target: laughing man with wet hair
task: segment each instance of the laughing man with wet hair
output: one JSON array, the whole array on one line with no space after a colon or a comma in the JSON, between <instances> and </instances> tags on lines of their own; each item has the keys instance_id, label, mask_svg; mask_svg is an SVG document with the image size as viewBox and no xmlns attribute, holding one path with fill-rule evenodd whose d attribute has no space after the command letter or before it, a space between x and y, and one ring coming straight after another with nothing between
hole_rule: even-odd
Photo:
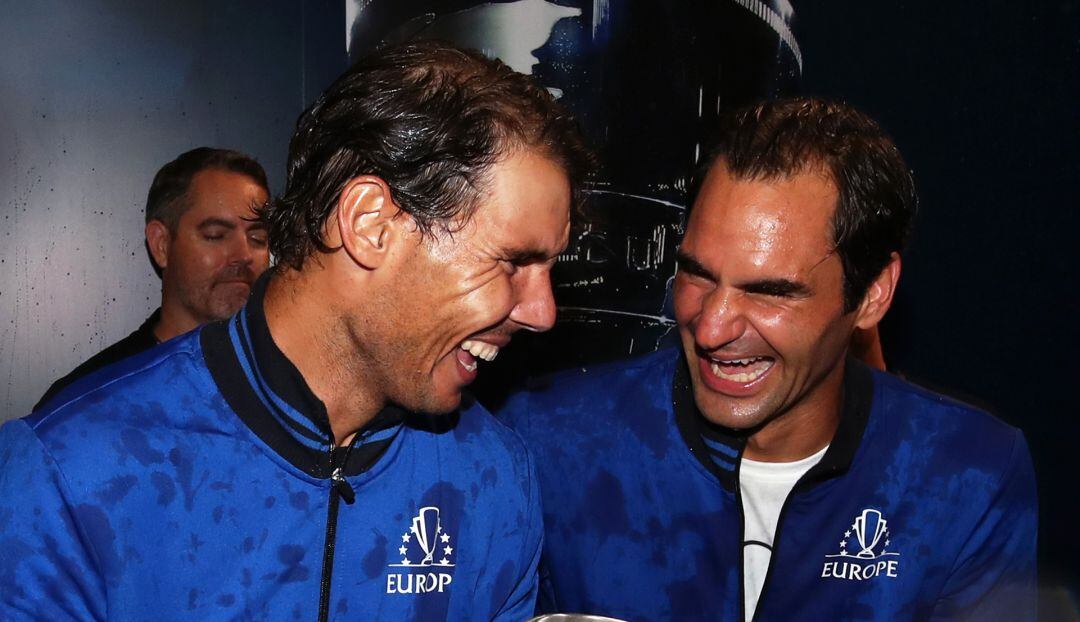
<instances>
[{"instance_id":1,"label":"laughing man with wet hair","mask_svg":"<svg viewBox=\"0 0 1080 622\"><path fill-rule=\"evenodd\" d=\"M588 157L574 124L544 89L497 61L438 43L412 43L379 51L348 70L300 119L290 146L287 188L261 215L279 264L255 284L250 300L237 314L114 367L93 389L0 428L0 619L188 620L201 619L524 620L533 612L542 535L538 483L521 439L466 395L466 387L518 330L545 331L555 322L549 270L567 243L571 210Z\"/></svg>"}]
</instances>

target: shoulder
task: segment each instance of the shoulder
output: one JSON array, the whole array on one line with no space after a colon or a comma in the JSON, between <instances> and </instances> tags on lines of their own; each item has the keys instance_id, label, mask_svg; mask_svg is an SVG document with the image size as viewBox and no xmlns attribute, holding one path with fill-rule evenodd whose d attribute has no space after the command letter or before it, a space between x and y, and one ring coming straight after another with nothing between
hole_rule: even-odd
<instances>
[{"instance_id":1,"label":"shoulder","mask_svg":"<svg viewBox=\"0 0 1080 622\"><path fill-rule=\"evenodd\" d=\"M886 373L874 372L873 420L869 433L875 440L873 449L892 448L892 453L912 466L921 465L925 478L964 482L964 489L970 492L995 490L1007 484L1007 480L1018 478L1026 485L1035 486L1030 454L1022 432L986 411L918 386Z\"/></svg>"},{"instance_id":2,"label":"shoulder","mask_svg":"<svg viewBox=\"0 0 1080 622\"><path fill-rule=\"evenodd\" d=\"M968 439L977 444L998 443L1012 444L1017 436L1022 436L1019 430L984 410L932 391L887 373L877 371L873 373L874 383L873 408L887 414L890 419L904 421L904 426L909 432L925 436L931 443L936 438L957 440Z\"/></svg>"},{"instance_id":3,"label":"shoulder","mask_svg":"<svg viewBox=\"0 0 1080 622\"><path fill-rule=\"evenodd\" d=\"M152 331L148 328L149 320L144 325L132 333L102 350L74 368L71 372L54 382L36 404L33 410L38 410L52 401L54 397L79 380L113 364L152 348L156 345Z\"/></svg>"},{"instance_id":4,"label":"shoulder","mask_svg":"<svg viewBox=\"0 0 1080 622\"><path fill-rule=\"evenodd\" d=\"M531 458L524 442L519 434L505 423L497 419L483 406L470 397L460 410L458 420L452 431L453 441L458 448L471 454L482 454L485 462L492 464L500 463L510 465L519 476L528 477L531 470Z\"/></svg>"},{"instance_id":5,"label":"shoulder","mask_svg":"<svg viewBox=\"0 0 1080 622\"><path fill-rule=\"evenodd\" d=\"M161 422L170 403L182 400L184 394L205 393L205 386L198 376L204 366L197 331L125 359L80 379L62 391L41 408L25 418L25 422L49 449L67 447L71 438L78 438L80 446L90 442L96 435L120 426L137 425L146 429Z\"/></svg>"},{"instance_id":6,"label":"shoulder","mask_svg":"<svg viewBox=\"0 0 1080 622\"><path fill-rule=\"evenodd\" d=\"M575 470L583 474L595 462L618 460L620 456L635 455L662 458L681 446L672 408L672 389L675 367L681 360L677 349L665 349L648 355L597 366L563 372L538 380L529 388L514 395L497 411L496 416L519 432L535 456L542 476L547 477L556 472L575 477Z\"/></svg>"},{"instance_id":7,"label":"shoulder","mask_svg":"<svg viewBox=\"0 0 1080 622\"><path fill-rule=\"evenodd\" d=\"M646 355L593 366L571 369L530 380L524 389L513 394L496 413L499 418L508 422L516 428L523 417L542 416L556 416L561 412L581 412L616 411L626 400L638 400L642 395L657 396L669 394L674 371L679 355L677 348L666 348Z\"/></svg>"}]
</instances>

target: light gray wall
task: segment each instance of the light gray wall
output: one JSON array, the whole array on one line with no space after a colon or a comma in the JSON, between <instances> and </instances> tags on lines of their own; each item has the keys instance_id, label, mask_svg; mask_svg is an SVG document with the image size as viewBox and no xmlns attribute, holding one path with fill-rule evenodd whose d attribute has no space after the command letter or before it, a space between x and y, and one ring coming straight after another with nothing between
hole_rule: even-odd
<instances>
[{"instance_id":1,"label":"light gray wall","mask_svg":"<svg viewBox=\"0 0 1080 622\"><path fill-rule=\"evenodd\" d=\"M157 168L183 151L201 144L234 148L254 154L266 168L275 192L282 185L288 138L302 108L344 64L343 7L333 2L299 0L148 2L36 0L32 2L0 1L0 421L26 414L50 383L90 356L135 329L159 302L161 286L145 255L142 233L146 192ZM324 36L317 31L331 23Z\"/></svg>"}]
</instances>

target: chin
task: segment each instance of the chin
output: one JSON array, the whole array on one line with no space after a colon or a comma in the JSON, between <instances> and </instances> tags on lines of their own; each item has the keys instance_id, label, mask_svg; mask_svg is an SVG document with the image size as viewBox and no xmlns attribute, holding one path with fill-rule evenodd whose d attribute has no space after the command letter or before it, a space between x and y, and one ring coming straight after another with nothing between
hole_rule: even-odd
<instances>
[{"instance_id":1,"label":"chin","mask_svg":"<svg viewBox=\"0 0 1080 622\"><path fill-rule=\"evenodd\" d=\"M462 401L462 395L460 391L453 395L432 395L422 396L411 403L400 402L399 404L407 410L421 414L436 416L445 415L453 412L458 409Z\"/></svg>"},{"instance_id":2,"label":"chin","mask_svg":"<svg viewBox=\"0 0 1080 622\"><path fill-rule=\"evenodd\" d=\"M705 419L714 425L737 431L749 430L760 426L768 417L766 413L761 412L760 408L749 405L717 404L714 400L703 399L699 396L695 396L695 401L699 411Z\"/></svg>"}]
</instances>

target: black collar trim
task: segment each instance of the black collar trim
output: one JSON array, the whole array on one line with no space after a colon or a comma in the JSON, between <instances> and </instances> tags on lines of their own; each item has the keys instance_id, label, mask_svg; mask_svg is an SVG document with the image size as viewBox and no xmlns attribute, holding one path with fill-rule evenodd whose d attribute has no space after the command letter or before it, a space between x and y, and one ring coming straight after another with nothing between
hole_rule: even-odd
<instances>
[{"instance_id":1,"label":"black collar trim","mask_svg":"<svg viewBox=\"0 0 1080 622\"><path fill-rule=\"evenodd\" d=\"M685 356L680 356L674 373L672 395L676 422L684 441L696 459L730 492L736 489L738 470L749 432L732 430L708 422L699 412L694 401L692 385ZM840 421L829 448L821 460L798 482L797 489L804 489L842 474L849 468L861 443L871 411L873 392L873 375L866 366L850 358L846 361L843 392L844 398ZM731 463L737 468L726 468Z\"/></svg>"},{"instance_id":2,"label":"black collar trim","mask_svg":"<svg viewBox=\"0 0 1080 622\"><path fill-rule=\"evenodd\" d=\"M206 363L216 384L229 405L252 431L286 461L314 477L330 477L332 468L348 456L343 468L345 475L356 475L370 468L385 451L398 433L406 413L397 407L387 407L353 437L352 448L334 447L325 405L311 390L299 371L274 343L265 320L263 301L269 275L265 275L256 282L247 305L230 320L207 325L202 330L200 337Z\"/></svg>"},{"instance_id":3,"label":"black collar trim","mask_svg":"<svg viewBox=\"0 0 1080 622\"><path fill-rule=\"evenodd\" d=\"M144 343L148 344L147 349L152 346L161 343L154 332L154 329L160 320L161 316L161 308L159 307L143 322L135 332L139 334Z\"/></svg>"}]
</instances>

